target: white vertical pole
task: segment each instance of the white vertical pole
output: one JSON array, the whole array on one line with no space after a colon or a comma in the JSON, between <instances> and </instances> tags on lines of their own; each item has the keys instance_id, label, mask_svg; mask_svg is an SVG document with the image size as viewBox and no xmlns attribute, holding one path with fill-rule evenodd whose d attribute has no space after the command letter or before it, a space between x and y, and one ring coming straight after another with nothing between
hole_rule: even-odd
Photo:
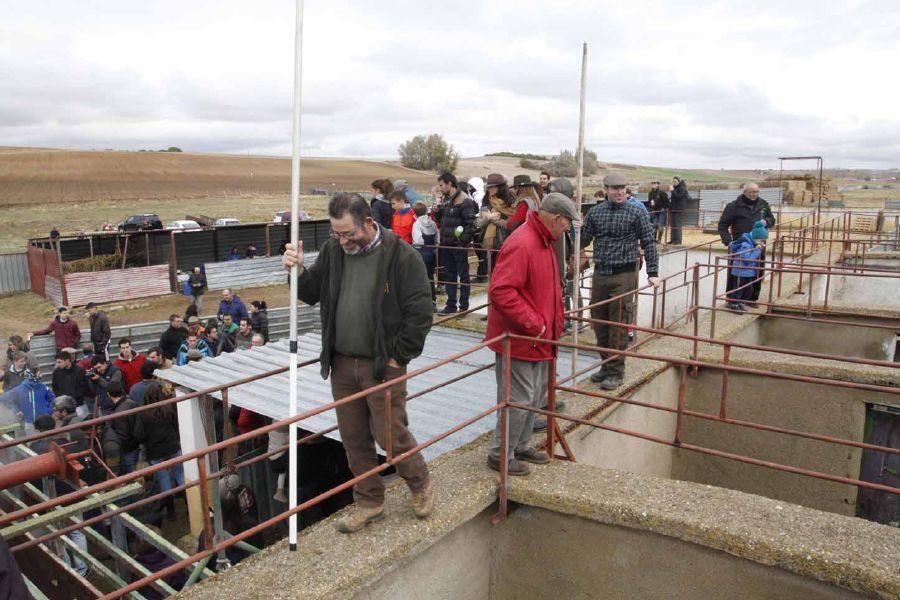
<instances>
[{"instance_id":1,"label":"white vertical pole","mask_svg":"<svg viewBox=\"0 0 900 600\"><path fill-rule=\"evenodd\" d=\"M291 243L296 250L298 246L299 232L298 224L300 177L300 136L301 114L302 68L303 0L296 0L295 53L294 76L294 97L292 131L291 211ZM289 366L289 416L298 414L298 361L297 320L298 266L293 266L290 271ZM297 425L293 422L289 427L289 507L292 511L297 505L297 475L298 471L297 440ZM293 514L289 519L289 549L293 551L297 550L297 515Z\"/></svg>"},{"instance_id":2,"label":"white vertical pole","mask_svg":"<svg viewBox=\"0 0 900 600\"><path fill-rule=\"evenodd\" d=\"M581 79L579 125L577 160L576 196L575 201L577 214L581 215L581 211L583 188L583 167L585 123L586 85L587 51L587 43L584 42L583 49ZM581 242L580 238L581 224L575 224L573 253L575 262L573 299L575 303L574 307L580 309L582 305L581 298L581 279L580 264ZM578 349L573 347L572 352L571 373L573 378L577 370ZM580 322L576 321L573 328L573 342L578 345L579 339ZM579 311L578 316L582 316Z\"/></svg>"}]
</instances>

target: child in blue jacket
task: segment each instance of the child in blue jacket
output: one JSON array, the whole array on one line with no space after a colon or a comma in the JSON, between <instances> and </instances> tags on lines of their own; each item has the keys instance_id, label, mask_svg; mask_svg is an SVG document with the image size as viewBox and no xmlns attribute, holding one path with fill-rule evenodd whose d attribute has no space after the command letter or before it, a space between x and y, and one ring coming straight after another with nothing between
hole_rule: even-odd
<instances>
[{"instance_id":1,"label":"child in blue jacket","mask_svg":"<svg viewBox=\"0 0 900 600\"><path fill-rule=\"evenodd\" d=\"M743 302L752 299L752 284L754 280L764 275L760 259L768 234L763 220L755 222L753 229L732 242L729 246L731 256L730 271L735 283L734 289L730 290L728 294L728 308L735 311L743 312L745 308Z\"/></svg>"},{"instance_id":2,"label":"child in blue jacket","mask_svg":"<svg viewBox=\"0 0 900 600\"><path fill-rule=\"evenodd\" d=\"M36 418L42 415L52 415L55 395L39 378L27 370L25 381L0 396L0 404L5 405L14 412L17 421L23 424L26 435L34 434L35 430L33 423Z\"/></svg>"}]
</instances>

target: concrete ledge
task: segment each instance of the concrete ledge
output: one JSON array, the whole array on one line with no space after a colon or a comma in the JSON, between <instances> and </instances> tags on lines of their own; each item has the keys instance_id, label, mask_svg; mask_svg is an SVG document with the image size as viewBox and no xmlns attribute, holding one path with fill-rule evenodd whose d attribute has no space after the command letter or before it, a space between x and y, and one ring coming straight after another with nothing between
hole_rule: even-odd
<instances>
[{"instance_id":1,"label":"concrete ledge","mask_svg":"<svg viewBox=\"0 0 900 600\"><path fill-rule=\"evenodd\" d=\"M774 372L843 381L877 385L900 387L900 369L896 368L851 363L834 360L825 360L777 353L779 348L773 348L772 352L755 350L737 349L733 350L730 356L729 364L737 366L770 370ZM698 354L703 361L721 364L723 360L721 347L713 349L707 348Z\"/></svg>"},{"instance_id":2,"label":"concrete ledge","mask_svg":"<svg viewBox=\"0 0 900 600\"><path fill-rule=\"evenodd\" d=\"M744 493L706 485L664 479L564 462L555 462L546 467L534 468L530 477L510 479L509 498L514 501L607 524L649 531L715 549L765 565L781 568L800 575L880 598L900 598L900 530L858 519L831 514Z\"/></svg>"},{"instance_id":3,"label":"concrete ledge","mask_svg":"<svg viewBox=\"0 0 900 600\"><path fill-rule=\"evenodd\" d=\"M432 461L429 466L436 485L437 498L435 512L426 520L416 520L409 507L409 493L402 480L390 484L386 497L384 519L351 535L340 534L335 528L335 522L344 512L339 512L302 532L295 552L288 551L286 539L243 561L226 573L202 582L177 596L186 599L258 598L275 599L298 598L348 598L396 569L400 568L442 538L481 513L497 499L497 475L486 466L487 443L484 437Z\"/></svg>"}]
</instances>

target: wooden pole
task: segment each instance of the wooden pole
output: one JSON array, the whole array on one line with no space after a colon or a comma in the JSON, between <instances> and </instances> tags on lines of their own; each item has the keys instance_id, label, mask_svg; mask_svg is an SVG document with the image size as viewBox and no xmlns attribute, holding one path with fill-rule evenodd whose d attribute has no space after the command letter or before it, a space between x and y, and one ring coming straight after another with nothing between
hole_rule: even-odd
<instances>
[{"instance_id":1,"label":"wooden pole","mask_svg":"<svg viewBox=\"0 0 900 600\"><path fill-rule=\"evenodd\" d=\"M583 171L585 120L587 57L587 42L583 46L580 97L579 126L577 160L576 197L575 199L576 211L580 217L581 211L583 188ZM574 305L575 309L581 309L581 274L580 267L581 241L580 237L581 227L581 222L579 221L574 224L573 254L574 258L574 295ZM571 373L573 377L577 371L578 352L577 348L573 348L571 354ZM577 345L579 340L580 321L575 321L573 327L573 343ZM578 317L582 316L579 310Z\"/></svg>"}]
</instances>

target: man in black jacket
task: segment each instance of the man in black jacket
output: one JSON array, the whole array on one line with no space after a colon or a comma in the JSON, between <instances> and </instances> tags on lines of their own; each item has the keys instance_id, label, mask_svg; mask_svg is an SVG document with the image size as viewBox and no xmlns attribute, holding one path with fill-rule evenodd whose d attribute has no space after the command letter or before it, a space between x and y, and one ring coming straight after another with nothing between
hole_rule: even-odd
<instances>
[{"instance_id":1,"label":"man in black jacket","mask_svg":"<svg viewBox=\"0 0 900 600\"><path fill-rule=\"evenodd\" d=\"M109 358L108 351L108 347L111 335L109 320L105 312L99 310L95 302L89 302L86 306L89 316L88 318L90 326L90 340L93 345L94 353Z\"/></svg>"},{"instance_id":2,"label":"man in black jacket","mask_svg":"<svg viewBox=\"0 0 900 600\"><path fill-rule=\"evenodd\" d=\"M74 364L71 354L63 349L56 353L55 369L52 374L51 385L55 396L64 395L71 396L75 401L77 407L76 411L80 417L84 417L88 414L85 405L85 398L91 395L88 379L84 370Z\"/></svg>"},{"instance_id":3,"label":"man in black jacket","mask_svg":"<svg viewBox=\"0 0 900 600\"><path fill-rule=\"evenodd\" d=\"M337 400L405 374L409 362L420 354L432 322L431 292L424 265L417 251L374 221L369 207L360 195L344 193L331 198L328 209L332 229L331 238L320 251L314 265L308 269L303 268L303 246L296 250L289 245L282 259L286 270L299 265L298 298L311 305L319 303L322 333L321 372L323 379L330 375L333 397ZM375 441L385 449L385 391L379 391L336 409L339 429L351 471L358 476L378 466ZM344 534L356 531L383 517L384 485L379 476L362 480L353 487L357 507L340 521L339 528ZM417 517L425 518L432 512L434 501L434 488L423 457L418 452L395 466L412 491L411 506ZM406 405L406 382L391 386L391 454L398 455L416 446L417 442L407 427Z\"/></svg>"},{"instance_id":4,"label":"man in black jacket","mask_svg":"<svg viewBox=\"0 0 900 600\"><path fill-rule=\"evenodd\" d=\"M655 231L655 238L658 244L660 242L667 223L667 217L670 204L668 196L665 191L661 189L659 181L653 181L651 185L651 189L648 195L648 200L645 204L650 214L651 223L654 227Z\"/></svg>"},{"instance_id":5,"label":"man in black jacket","mask_svg":"<svg viewBox=\"0 0 900 600\"><path fill-rule=\"evenodd\" d=\"M459 188L457 179L452 173L444 172L438 178L438 187L442 198L436 205L433 216L440 226L439 278L444 280L447 302L440 314L451 314L460 311L465 311L469 309L470 279L468 257L468 248L475 232L475 221L479 209L474 201ZM457 305L457 290L459 286L459 301Z\"/></svg>"},{"instance_id":6,"label":"man in black jacket","mask_svg":"<svg viewBox=\"0 0 900 600\"><path fill-rule=\"evenodd\" d=\"M770 206L767 201L759 197L759 186L754 183L746 183L742 189L742 194L724 208L718 224L718 232L722 242L727 248L735 240L739 238L745 233L752 231L754 223L761 220L765 222L766 229L772 228L776 221ZM761 276L752 283L750 302L745 303L753 307L759 297L762 280ZM737 278L733 276L729 267L727 277L727 291L733 290L737 286ZM760 264L765 265L765 248L760 257Z\"/></svg>"},{"instance_id":7,"label":"man in black jacket","mask_svg":"<svg viewBox=\"0 0 900 600\"><path fill-rule=\"evenodd\" d=\"M174 361L181 345L187 339L187 330L183 325L183 317L177 314L171 314L169 319L170 325L162 334L159 343L164 359L168 361Z\"/></svg>"},{"instance_id":8,"label":"man in black jacket","mask_svg":"<svg viewBox=\"0 0 900 600\"><path fill-rule=\"evenodd\" d=\"M682 224L684 221L684 213L688 207L688 202L690 199L690 194L687 189L685 181L676 176L672 178L672 185L669 209L669 221L671 232L670 244L677 245L682 244Z\"/></svg>"}]
</instances>

